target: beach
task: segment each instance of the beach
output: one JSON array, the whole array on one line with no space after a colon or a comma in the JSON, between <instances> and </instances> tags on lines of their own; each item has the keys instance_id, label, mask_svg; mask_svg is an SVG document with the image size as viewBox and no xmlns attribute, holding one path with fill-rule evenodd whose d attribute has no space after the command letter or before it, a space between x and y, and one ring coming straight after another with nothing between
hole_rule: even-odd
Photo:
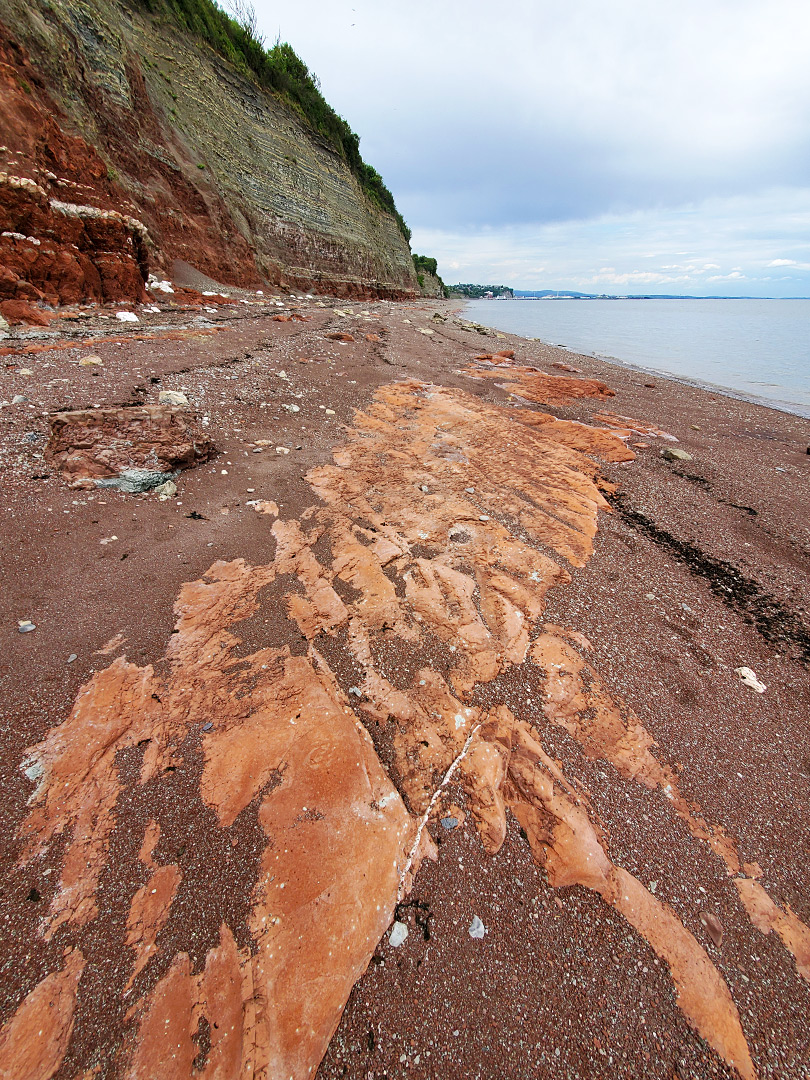
<instances>
[{"instance_id":1,"label":"beach","mask_svg":"<svg viewBox=\"0 0 810 1080\"><path fill-rule=\"evenodd\" d=\"M803 1077L810 1057L810 911L807 858L810 799L810 420L467 322L457 302L372 302L234 294L221 302L189 292L128 324L98 307L4 339L0 455L4 476L2 814L6 943L0 981L0 1061L29 1062L27 1034L47 1016L53 1032L27 1076L81 1077L127 1076L236 1075L256 1045L321 1077ZM156 405L163 391L184 394L215 454L178 475L168 497L67 484L45 451L51 414ZM328 778L319 789L286 741L274 759L281 700L298 703L284 725L314 714L336 725L308 732L307 767ZM285 990L277 1021L252 1021L247 973ZM356 753L375 792L373 821L343 807ZM198 1024L197 994L244 1032L239 1046ZM295 904L275 892L273 861L283 855ZM325 959L349 920L351 957ZM298 806L285 776L301 775L310 800ZM154 1035L172 1017L173 1059ZM409 931L396 948L387 935L392 919ZM283 931L284 969L271 941Z\"/></svg>"}]
</instances>

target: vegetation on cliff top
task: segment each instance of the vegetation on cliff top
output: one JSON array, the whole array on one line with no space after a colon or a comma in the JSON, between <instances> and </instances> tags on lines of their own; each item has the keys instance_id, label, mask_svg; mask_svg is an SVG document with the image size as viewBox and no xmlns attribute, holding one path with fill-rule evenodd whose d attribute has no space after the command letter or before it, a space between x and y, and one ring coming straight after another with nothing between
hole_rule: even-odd
<instances>
[{"instance_id":1,"label":"vegetation on cliff top","mask_svg":"<svg viewBox=\"0 0 810 1080\"><path fill-rule=\"evenodd\" d=\"M154 14L169 13L191 32L206 42L221 55L239 68L254 75L261 86L278 95L294 108L311 129L345 160L366 195L379 207L393 215L403 236L409 242L411 232L395 205L393 196L376 170L362 160L359 149L359 139L347 122L324 100L317 79L288 43L278 41L268 49L257 32L254 12L249 2L231 5L237 17L231 17L211 0L129 0L134 4L145 8Z\"/></svg>"},{"instance_id":2,"label":"vegetation on cliff top","mask_svg":"<svg viewBox=\"0 0 810 1080\"><path fill-rule=\"evenodd\" d=\"M439 283L445 297L448 295L448 290L438 272L438 266L436 258L428 257L423 255L413 254L412 257L420 288L424 288L424 279L423 274L426 272L436 277Z\"/></svg>"}]
</instances>

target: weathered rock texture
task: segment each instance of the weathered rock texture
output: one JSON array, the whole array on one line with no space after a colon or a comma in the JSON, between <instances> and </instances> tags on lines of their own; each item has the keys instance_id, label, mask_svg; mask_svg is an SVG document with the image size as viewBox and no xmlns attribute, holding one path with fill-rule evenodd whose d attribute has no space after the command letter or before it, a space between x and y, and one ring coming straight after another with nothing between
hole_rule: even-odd
<instances>
[{"instance_id":1,"label":"weathered rock texture","mask_svg":"<svg viewBox=\"0 0 810 1080\"><path fill-rule=\"evenodd\" d=\"M418 274L419 288L422 296L430 298L443 299L445 295L443 284L437 276L424 269L419 269Z\"/></svg>"},{"instance_id":2,"label":"weathered rock texture","mask_svg":"<svg viewBox=\"0 0 810 1080\"><path fill-rule=\"evenodd\" d=\"M24 863L56 852L62 867L40 927L44 939L60 950L58 962L20 1002L0 1036L0 1075L85 1075L95 1061L110 1075L137 1078L310 1077L349 994L424 857L435 853L427 825L442 812L442 793L451 779L462 786L486 851L496 853L504 842L508 810L515 815L551 885L587 887L620 913L667 967L682 1014L725 1062L745 1080L756 1077L735 999L718 965L675 911L622 865L586 787L543 747L545 725L561 728L587 758L607 763L660 801L659 829L685 829L734 880L754 926L777 935L807 977L807 926L772 901L729 835L680 792L676 771L659 761L652 736L628 707L613 698L585 656L591 646L580 633L542 621L547 591L571 580L564 563L581 567L591 555L604 484L589 453L631 457L618 433L559 421L528 424L525 410L487 404L470 395L413 381L382 387L328 464L311 470L307 479L321 501L296 520L266 519L273 559L265 565L221 561L183 588L176 606L177 623L160 670L118 659L84 685L67 720L53 728L22 764L34 787L22 830ZM106 1039L92 994L83 992L83 956L116 957L104 976L114 987L101 1006L127 1037ZM510 673L534 696L528 719L518 719L504 699ZM50 1008L53 1024L34 1054L27 1038ZM95 1037L70 1041L75 1012ZM114 920L104 917L109 895L122 909Z\"/></svg>"},{"instance_id":3,"label":"weathered rock texture","mask_svg":"<svg viewBox=\"0 0 810 1080\"><path fill-rule=\"evenodd\" d=\"M234 285L284 284L299 288L325 288L349 296L405 296L418 289L408 246L393 217L368 201L344 160L312 135L292 111L178 27L122 0L7 0L0 25L0 232L0 282L0 296L25 299L139 299L142 293L148 259L167 274L178 259L217 280Z\"/></svg>"},{"instance_id":4,"label":"weathered rock texture","mask_svg":"<svg viewBox=\"0 0 810 1080\"><path fill-rule=\"evenodd\" d=\"M118 486L131 491L144 490L164 482L176 471L192 467L210 456L213 446L188 409L182 406L158 404L120 408L94 409L63 412L51 417L51 434L46 449L46 457L72 487Z\"/></svg>"}]
</instances>

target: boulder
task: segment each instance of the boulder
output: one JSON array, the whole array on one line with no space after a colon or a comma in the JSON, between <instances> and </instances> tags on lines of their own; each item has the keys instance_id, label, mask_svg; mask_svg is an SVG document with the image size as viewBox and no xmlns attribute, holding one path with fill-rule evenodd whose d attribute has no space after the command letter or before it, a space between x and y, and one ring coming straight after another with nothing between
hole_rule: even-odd
<instances>
[{"instance_id":1,"label":"boulder","mask_svg":"<svg viewBox=\"0 0 810 1080\"><path fill-rule=\"evenodd\" d=\"M57 413L50 417L51 433L46 449L46 458L71 487L113 487L130 492L150 490L171 480L179 470L187 469L210 457L215 449L188 409L174 405L146 405L133 407L84 410Z\"/></svg>"},{"instance_id":2,"label":"boulder","mask_svg":"<svg viewBox=\"0 0 810 1080\"><path fill-rule=\"evenodd\" d=\"M9 299L0 301L0 313L6 322L11 325L24 324L45 327L49 325L52 315L21 299Z\"/></svg>"}]
</instances>

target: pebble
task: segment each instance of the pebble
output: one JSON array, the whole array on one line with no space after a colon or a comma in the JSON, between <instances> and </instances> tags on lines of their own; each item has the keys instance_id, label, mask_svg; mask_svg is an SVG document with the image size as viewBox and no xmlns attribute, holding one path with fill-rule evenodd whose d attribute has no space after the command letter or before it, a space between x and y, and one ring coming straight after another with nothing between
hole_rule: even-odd
<instances>
[{"instance_id":1,"label":"pebble","mask_svg":"<svg viewBox=\"0 0 810 1080\"><path fill-rule=\"evenodd\" d=\"M490 517L487 515L479 515L479 520L483 522L486 522L490 520Z\"/></svg>"},{"instance_id":2,"label":"pebble","mask_svg":"<svg viewBox=\"0 0 810 1080\"><path fill-rule=\"evenodd\" d=\"M23 395L15 395L12 399L11 404L16 405L14 404L19 404L27 402L28 398Z\"/></svg>"},{"instance_id":3,"label":"pebble","mask_svg":"<svg viewBox=\"0 0 810 1080\"><path fill-rule=\"evenodd\" d=\"M115 534L109 537L103 538L98 542L102 545L106 545L114 541L118 541L118 538Z\"/></svg>"},{"instance_id":4,"label":"pebble","mask_svg":"<svg viewBox=\"0 0 810 1080\"><path fill-rule=\"evenodd\" d=\"M296 413L300 411L300 407L295 404L282 404L282 408L291 413Z\"/></svg>"},{"instance_id":5,"label":"pebble","mask_svg":"<svg viewBox=\"0 0 810 1080\"><path fill-rule=\"evenodd\" d=\"M335 410L328 408L324 409L326 415L335 415Z\"/></svg>"},{"instance_id":6,"label":"pebble","mask_svg":"<svg viewBox=\"0 0 810 1080\"><path fill-rule=\"evenodd\" d=\"M757 677L754 671L748 667L739 667L734 669L744 684L759 694L764 693L767 687Z\"/></svg>"},{"instance_id":7,"label":"pebble","mask_svg":"<svg viewBox=\"0 0 810 1080\"><path fill-rule=\"evenodd\" d=\"M32 369L24 368L23 369L19 369L18 374L24 376L33 376L34 373Z\"/></svg>"},{"instance_id":8,"label":"pebble","mask_svg":"<svg viewBox=\"0 0 810 1080\"><path fill-rule=\"evenodd\" d=\"M87 367L100 366L104 363L100 357L94 355L90 355L80 359L77 364L82 367Z\"/></svg>"},{"instance_id":9,"label":"pebble","mask_svg":"<svg viewBox=\"0 0 810 1080\"><path fill-rule=\"evenodd\" d=\"M123 322L137 323L139 321L138 316L132 312L120 311L116 313L116 318Z\"/></svg>"},{"instance_id":10,"label":"pebble","mask_svg":"<svg viewBox=\"0 0 810 1080\"><path fill-rule=\"evenodd\" d=\"M177 487L173 480L168 480L153 489L155 494L157 494L162 501L172 497L177 494Z\"/></svg>"},{"instance_id":11,"label":"pebble","mask_svg":"<svg viewBox=\"0 0 810 1080\"><path fill-rule=\"evenodd\" d=\"M67 661L68 664L71 664L76 661L78 657L76 653L71 653L68 658Z\"/></svg>"},{"instance_id":12,"label":"pebble","mask_svg":"<svg viewBox=\"0 0 810 1080\"><path fill-rule=\"evenodd\" d=\"M18 620L18 633L28 633L34 631L36 628L35 624L29 620Z\"/></svg>"},{"instance_id":13,"label":"pebble","mask_svg":"<svg viewBox=\"0 0 810 1080\"><path fill-rule=\"evenodd\" d=\"M357 697L361 697L362 693L359 688L353 686L349 688L348 693Z\"/></svg>"},{"instance_id":14,"label":"pebble","mask_svg":"<svg viewBox=\"0 0 810 1080\"><path fill-rule=\"evenodd\" d=\"M289 454L290 452L288 447L281 446L277 446L275 449L277 454L284 455Z\"/></svg>"},{"instance_id":15,"label":"pebble","mask_svg":"<svg viewBox=\"0 0 810 1080\"><path fill-rule=\"evenodd\" d=\"M211 722L206 722L202 727L202 731L207 732L213 729L213 723Z\"/></svg>"},{"instance_id":16,"label":"pebble","mask_svg":"<svg viewBox=\"0 0 810 1080\"><path fill-rule=\"evenodd\" d=\"M408 927L403 923L399 921L395 921L392 926L389 936L389 942L392 947L398 947L404 943L408 936L409 932Z\"/></svg>"},{"instance_id":17,"label":"pebble","mask_svg":"<svg viewBox=\"0 0 810 1080\"><path fill-rule=\"evenodd\" d=\"M476 914L473 919L468 931L470 937L476 939L482 939L486 932L486 928L480 919Z\"/></svg>"},{"instance_id":18,"label":"pebble","mask_svg":"<svg viewBox=\"0 0 810 1080\"><path fill-rule=\"evenodd\" d=\"M441 823L442 827L449 831L455 829L458 825L458 819L452 816L448 816L441 819Z\"/></svg>"}]
</instances>

